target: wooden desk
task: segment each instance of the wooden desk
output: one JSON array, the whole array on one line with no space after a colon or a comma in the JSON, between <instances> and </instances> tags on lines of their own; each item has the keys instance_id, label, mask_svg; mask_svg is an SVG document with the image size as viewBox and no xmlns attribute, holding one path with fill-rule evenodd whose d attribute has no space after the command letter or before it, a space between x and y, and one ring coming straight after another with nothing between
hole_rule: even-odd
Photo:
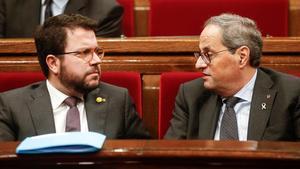
<instances>
[{"instance_id":1,"label":"wooden desk","mask_svg":"<svg viewBox=\"0 0 300 169\"><path fill-rule=\"evenodd\" d=\"M152 136L157 137L158 100L160 73L174 71L199 71L194 68L195 62L193 52L198 51L198 36L193 37L154 37L132 38L124 38L98 39L99 45L105 49L106 53L101 67L103 71L134 71L142 73L143 89L143 119ZM263 38L264 45L263 54L261 61L263 66L269 67L283 72L294 71L300 72L300 37L285 37ZM0 39L0 71L40 71L33 39Z\"/></svg>"},{"instance_id":2,"label":"wooden desk","mask_svg":"<svg viewBox=\"0 0 300 169\"><path fill-rule=\"evenodd\" d=\"M247 169L284 168L295 169L300 167L300 143L292 142L257 142L253 141L243 142L223 141L225 142L207 141L183 141L151 140L107 140L102 150L96 153L84 154L70 154L26 155L15 155L15 149L18 142L10 142L0 143L0 169L15 168L41 168L45 169L66 168L112 168L116 169L120 168L125 169L161 169L159 168L182 169L206 168L209 169L226 168L231 169L240 168Z\"/></svg>"}]
</instances>

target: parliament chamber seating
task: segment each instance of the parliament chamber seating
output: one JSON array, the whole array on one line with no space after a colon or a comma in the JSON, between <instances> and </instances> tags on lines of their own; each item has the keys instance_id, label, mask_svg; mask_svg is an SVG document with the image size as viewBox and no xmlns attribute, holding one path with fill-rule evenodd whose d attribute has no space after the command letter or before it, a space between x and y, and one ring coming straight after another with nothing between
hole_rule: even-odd
<instances>
[{"instance_id":1,"label":"parliament chamber seating","mask_svg":"<svg viewBox=\"0 0 300 169\"><path fill-rule=\"evenodd\" d=\"M130 94L130 95L135 103L137 111L139 114L141 118L142 116L142 92L141 77L139 73L135 72L102 72L101 79L102 81L119 86L127 88ZM37 72L0 72L0 92L3 92L12 89L28 85L28 84L43 80L45 79L44 75L40 72L35 71Z\"/></svg>"},{"instance_id":2,"label":"parliament chamber seating","mask_svg":"<svg viewBox=\"0 0 300 169\"><path fill-rule=\"evenodd\" d=\"M122 22L123 34L128 37L131 37L135 35L135 26L134 9L134 0L117 0L122 7L123 7L124 11L123 19Z\"/></svg>"},{"instance_id":3,"label":"parliament chamber seating","mask_svg":"<svg viewBox=\"0 0 300 169\"><path fill-rule=\"evenodd\" d=\"M0 92L2 92L13 89L25 86L32 83L43 80L45 79L44 75L40 72L0 72Z\"/></svg>"},{"instance_id":4,"label":"parliament chamber seating","mask_svg":"<svg viewBox=\"0 0 300 169\"><path fill-rule=\"evenodd\" d=\"M174 36L199 35L202 29L202 27L205 21L212 16L218 15L225 12L228 13L233 13L248 17L256 21L258 27L261 31L263 36L288 36L289 12L289 0L150 0L149 21L148 30L150 36Z\"/></svg>"},{"instance_id":5,"label":"parliament chamber seating","mask_svg":"<svg viewBox=\"0 0 300 169\"><path fill-rule=\"evenodd\" d=\"M288 71L287 73L295 76L300 77L300 71Z\"/></svg>"},{"instance_id":6,"label":"parliament chamber seating","mask_svg":"<svg viewBox=\"0 0 300 169\"><path fill-rule=\"evenodd\" d=\"M119 86L126 88L127 88L131 96L133 101L135 102L136 108L141 118L142 116L142 82L140 73L136 72L119 72L113 71L115 72L102 72L101 79L102 81Z\"/></svg>"},{"instance_id":7,"label":"parliament chamber seating","mask_svg":"<svg viewBox=\"0 0 300 169\"><path fill-rule=\"evenodd\" d=\"M196 72L200 70L195 69L195 59L193 53L198 50L199 40L198 36L192 37L139 37L117 38L99 38L98 42L104 49L106 54L101 65L101 69L105 72L102 79L105 81L105 74L108 72L122 71L120 72L136 72L140 74L139 81L142 86L142 101L136 101L138 112L142 112L144 123L153 138L158 138L158 131L161 139L169 124L169 120L172 116L172 111L173 107L169 110L168 119L161 113L165 111L160 109L160 114L158 113L159 109L159 92L163 92L160 89L160 79L165 73L172 72ZM261 66L272 68L276 70L296 75L300 74L300 37L263 37L264 46L261 61ZM0 72L4 73L11 72L40 72L40 67L36 55L35 47L33 39L0 39ZM12 87L12 85L5 84L6 80L2 80L4 75L0 73L0 90L7 86ZM164 124L164 131L158 129L158 125L160 125L163 120L167 122ZM177 92L177 89L173 91L174 99ZM165 105L174 104L174 100ZM15 78L14 75L10 75L14 80L19 78ZM123 78L114 77L114 80ZM132 97L135 96L131 93Z\"/></svg>"},{"instance_id":8,"label":"parliament chamber seating","mask_svg":"<svg viewBox=\"0 0 300 169\"><path fill-rule=\"evenodd\" d=\"M198 78L199 78L204 75L200 72L165 72L161 74L160 79L159 103L158 120L158 139L162 139L166 132L168 128L170 123L169 123L172 117L172 113L174 108L175 99L180 85L185 82Z\"/></svg>"}]
</instances>

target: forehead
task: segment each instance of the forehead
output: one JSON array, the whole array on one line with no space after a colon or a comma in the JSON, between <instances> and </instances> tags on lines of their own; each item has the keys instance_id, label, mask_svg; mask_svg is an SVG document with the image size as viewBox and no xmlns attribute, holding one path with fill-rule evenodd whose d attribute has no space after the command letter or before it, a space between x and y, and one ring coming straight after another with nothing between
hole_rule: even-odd
<instances>
[{"instance_id":1,"label":"forehead","mask_svg":"<svg viewBox=\"0 0 300 169\"><path fill-rule=\"evenodd\" d=\"M199 39L199 48L202 49L207 49L205 48L212 49L218 48L223 46L222 43L221 38L222 40L222 32L220 27L215 25L209 25L205 27L201 33Z\"/></svg>"},{"instance_id":2,"label":"forehead","mask_svg":"<svg viewBox=\"0 0 300 169\"><path fill-rule=\"evenodd\" d=\"M67 35L66 44L66 48L73 49L88 48L92 48L97 46L97 39L93 30L88 30L81 28L75 28L73 29L66 29Z\"/></svg>"}]
</instances>

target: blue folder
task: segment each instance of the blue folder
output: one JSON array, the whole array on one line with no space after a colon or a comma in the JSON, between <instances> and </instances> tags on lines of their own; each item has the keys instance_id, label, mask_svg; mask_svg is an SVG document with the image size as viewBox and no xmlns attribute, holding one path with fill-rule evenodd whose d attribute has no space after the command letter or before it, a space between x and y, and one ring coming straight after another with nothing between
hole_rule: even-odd
<instances>
[{"instance_id":1,"label":"blue folder","mask_svg":"<svg viewBox=\"0 0 300 169\"><path fill-rule=\"evenodd\" d=\"M19 144L16 150L16 154L32 154L53 153L82 153L95 152L101 149L105 140L106 136L102 134L94 132L67 132L65 133L58 133L48 134L30 137L28 137Z\"/></svg>"}]
</instances>

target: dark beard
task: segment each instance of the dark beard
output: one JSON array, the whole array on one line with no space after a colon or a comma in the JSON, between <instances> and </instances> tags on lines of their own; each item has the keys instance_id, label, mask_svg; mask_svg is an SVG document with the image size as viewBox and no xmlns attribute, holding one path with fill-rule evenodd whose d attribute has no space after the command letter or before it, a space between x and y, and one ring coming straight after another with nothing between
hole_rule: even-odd
<instances>
[{"instance_id":1,"label":"dark beard","mask_svg":"<svg viewBox=\"0 0 300 169\"><path fill-rule=\"evenodd\" d=\"M85 76L81 78L79 78L73 75L66 72L64 67L62 65L61 68L61 73L59 77L59 79L64 86L69 89L71 88L72 89L80 93L85 94L97 88L98 86L99 85L91 86L87 85L89 84L84 83L84 80Z\"/></svg>"}]
</instances>

